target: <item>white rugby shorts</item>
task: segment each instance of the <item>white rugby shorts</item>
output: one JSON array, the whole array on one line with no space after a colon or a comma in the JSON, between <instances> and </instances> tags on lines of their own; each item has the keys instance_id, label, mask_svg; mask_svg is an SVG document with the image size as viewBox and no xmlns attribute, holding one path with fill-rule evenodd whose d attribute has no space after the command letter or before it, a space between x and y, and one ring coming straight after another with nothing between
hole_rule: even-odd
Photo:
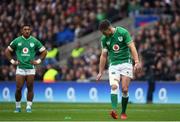
<instances>
[{"instance_id":1,"label":"white rugby shorts","mask_svg":"<svg viewBox=\"0 0 180 122\"><path fill-rule=\"evenodd\" d=\"M113 65L109 66L109 81L110 85L117 85L119 83L121 75L126 76L132 79L133 77L133 65L129 63L121 63L123 64Z\"/></svg>"},{"instance_id":2,"label":"white rugby shorts","mask_svg":"<svg viewBox=\"0 0 180 122\"><path fill-rule=\"evenodd\" d=\"M31 75L35 75L36 72L35 69L25 69L17 68L16 71L16 75L24 75L22 76Z\"/></svg>"}]
</instances>

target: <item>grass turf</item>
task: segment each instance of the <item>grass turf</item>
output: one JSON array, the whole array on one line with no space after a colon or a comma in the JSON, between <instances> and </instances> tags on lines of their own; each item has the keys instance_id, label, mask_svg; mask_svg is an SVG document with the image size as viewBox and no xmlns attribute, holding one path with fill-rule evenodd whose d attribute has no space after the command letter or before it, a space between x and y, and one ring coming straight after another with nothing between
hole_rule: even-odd
<instances>
[{"instance_id":1,"label":"grass turf","mask_svg":"<svg viewBox=\"0 0 180 122\"><path fill-rule=\"evenodd\" d=\"M9 103L1 102L0 105L0 121L14 121L12 120L19 121L119 121L120 119L116 120L112 119L109 114L109 113L111 109L111 105L109 104L97 103L99 104L93 103L41 103L33 103L33 106L32 113L26 113L25 108L25 103L22 103L22 112L20 113L13 113L15 107L15 103ZM128 119L125 121L180 121L180 104L128 104L128 108L127 111ZM120 112L120 106L118 112L119 114ZM119 106L121 105L120 103Z\"/></svg>"}]
</instances>

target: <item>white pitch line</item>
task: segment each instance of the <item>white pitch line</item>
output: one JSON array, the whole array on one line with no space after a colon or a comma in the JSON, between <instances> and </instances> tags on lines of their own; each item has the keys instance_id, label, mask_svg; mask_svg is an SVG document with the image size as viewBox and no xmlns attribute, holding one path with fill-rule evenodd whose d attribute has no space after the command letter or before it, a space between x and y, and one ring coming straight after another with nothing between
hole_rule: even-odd
<instances>
[{"instance_id":1,"label":"white pitch line","mask_svg":"<svg viewBox=\"0 0 180 122\"><path fill-rule=\"evenodd\" d=\"M56 109L58 108L54 109L50 108L46 109L37 108L39 109L35 108L37 109L32 109L32 111L37 111L35 112L40 111L48 111L46 112L50 111L51 113L51 111L58 112L85 112L83 111L90 112L108 112L112 109L80 109L82 108L78 109ZM131 112L135 111L138 112L136 111L143 112L157 112L164 111L164 108L163 110L159 109L152 110L146 109L148 110L144 109L128 109L128 111L133 111ZM0 113L3 112L9 112L14 111L9 109L7 110L1 110ZM168 111L171 111L180 110L180 109L169 109L167 111L166 109L166 113ZM119 110L121 110L120 108Z\"/></svg>"}]
</instances>

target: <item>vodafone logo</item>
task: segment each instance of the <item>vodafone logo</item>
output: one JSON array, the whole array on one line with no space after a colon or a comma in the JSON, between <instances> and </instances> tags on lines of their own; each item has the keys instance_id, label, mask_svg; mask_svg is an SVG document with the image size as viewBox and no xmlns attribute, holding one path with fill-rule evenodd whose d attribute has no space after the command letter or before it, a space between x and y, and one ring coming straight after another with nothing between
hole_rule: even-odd
<instances>
[{"instance_id":1,"label":"vodafone logo","mask_svg":"<svg viewBox=\"0 0 180 122\"><path fill-rule=\"evenodd\" d=\"M24 49L22 50L24 54L27 54L29 50L27 49L29 48L24 47L26 48L22 48Z\"/></svg>"},{"instance_id":2,"label":"vodafone logo","mask_svg":"<svg viewBox=\"0 0 180 122\"><path fill-rule=\"evenodd\" d=\"M120 49L119 45L115 44L114 46L113 44L113 49L114 51L118 51Z\"/></svg>"}]
</instances>

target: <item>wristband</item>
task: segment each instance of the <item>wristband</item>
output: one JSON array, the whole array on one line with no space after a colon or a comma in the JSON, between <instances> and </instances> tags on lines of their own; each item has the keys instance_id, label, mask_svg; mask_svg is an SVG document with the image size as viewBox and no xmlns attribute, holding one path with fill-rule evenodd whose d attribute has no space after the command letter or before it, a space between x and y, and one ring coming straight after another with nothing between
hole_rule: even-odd
<instances>
[{"instance_id":1,"label":"wristband","mask_svg":"<svg viewBox=\"0 0 180 122\"><path fill-rule=\"evenodd\" d=\"M36 61L39 65L42 61L41 59L37 59Z\"/></svg>"},{"instance_id":2,"label":"wristband","mask_svg":"<svg viewBox=\"0 0 180 122\"><path fill-rule=\"evenodd\" d=\"M10 62L11 64L15 64L17 62L13 59L11 59Z\"/></svg>"}]
</instances>

